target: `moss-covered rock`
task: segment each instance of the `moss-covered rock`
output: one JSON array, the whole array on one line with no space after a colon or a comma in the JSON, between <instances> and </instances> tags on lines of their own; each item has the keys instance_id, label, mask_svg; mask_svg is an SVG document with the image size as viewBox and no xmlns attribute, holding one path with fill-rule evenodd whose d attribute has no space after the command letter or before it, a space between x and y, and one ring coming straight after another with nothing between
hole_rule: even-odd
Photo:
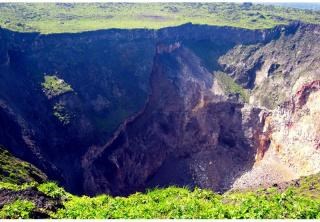
<instances>
[{"instance_id":1,"label":"moss-covered rock","mask_svg":"<svg viewBox=\"0 0 320 222\"><path fill-rule=\"evenodd\" d=\"M216 72L215 75L221 88L222 88L227 95L235 95L240 97L243 102L249 102L249 94L248 90L244 88L240 85L235 82L232 78L225 73L221 72Z\"/></svg>"},{"instance_id":2,"label":"moss-covered rock","mask_svg":"<svg viewBox=\"0 0 320 222\"><path fill-rule=\"evenodd\" d=\"M42 172L31 164L23 161L11 155L4 147L0 145L0 181L2 185L0 185L0 188L6 183L21 185L25 183L38 182L40 183L45 181L48 177Z\"/></svg>"},{"instance_id":3,"label":"moss-covered rock","mask_svg":"<svg viewBox=\"0 0 320 222\"><path fill-rule=\"evenodd\" d=\"M72 92L73 90L70 85L66 83L63 79L59 79L57 76L53 75L45 75L44 78L44 82L41 84L44 92L49 99L54 97L57 96L64 94L68 92Z\"/></svg>"}]
</instances>

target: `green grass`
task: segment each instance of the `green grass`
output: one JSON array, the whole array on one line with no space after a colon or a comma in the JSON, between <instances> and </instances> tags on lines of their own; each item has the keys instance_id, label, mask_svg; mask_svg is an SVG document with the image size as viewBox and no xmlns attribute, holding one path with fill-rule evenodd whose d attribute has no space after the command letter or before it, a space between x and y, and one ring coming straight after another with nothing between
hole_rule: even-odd
<instances>
[{"instance_id":1,"label":"green grass","mask_svg":"<svg viewBox=\"0 0 320 222\"><path fill-rule=\"evenodd\" d=\"M10 182L0 182L0 190L3 189L17 191L25 190L32 187L34 187L38 184L36 182L32 182L26 183L21 184L21 185Z\"/></svg>"},{"instance_id":2,"label":"green grass","mask_svg":"<svg viewBox=\"0 0 320 222\"><path fill-rule=\"evenodd\" d=\"M223 195L215 193L209 190L196 188L192 190L185 188L181 188L172 186L167 188L153 189L143 193L138 192L127 197L113 197L106 195L100 195L95 197L81 196L77 196L69 194L56 184L52 182L48 182L34 186L41 192L52 198L60 198L63 202L63 206L56 211L48 212L51 218L89 219L122 218L131 218L129 219L142 218L146 219L155 218L174 218L178 219L207 218L223 219L223 218L246 219L286 219L291 218L314 219L320 219L320 188L319 186L320 174L302 178L297 182L290 184L285 188L277 188L259 189L248 191L234 191L223 194ZM35 210L30 203L25 202L18 204L14 202L5 205L0 212L0 218L17 218L17 215L22 218L26 218L30 215L30 211Z\"/></svg>"},{"instance_id":3,"label":"green grass","mask_svg":"<svg viewBox=\"0 0 320 222\"><path fill-rule=\"evenodd\" d=\"M320 199L320 177L317 173L316 175L307 176L302 178L297 182L296 187L297 192L305 196L316 199Z\"/></svg>"},{"instance_id":4,"label":"green grass","mask_svg":"<svg viewBox=\"0 0 320 222\"><path fill-rule=\"evenodd\" d=\"M310 11L276 6L255 4L250 7L246 7L241 4L223 3L138 3L77 3L79 4L43 3L30 4L22 3L2 3L0 6L0 26L13 30L26 32L37 31L43 33L79 32L83 31L114 28L123 28L127 29L138 28L142 28L157 29L170 26L175 26L190 22L197 24L205 24L223 26L230 26L253 29L257 29L270 28L279 24L286 24L291 21L295 20L299 20L310 23L320 23L320 11Z\"/></svg>"},{"instance_id":5,"label":"green grass","mask_svg":"<svg viewBox=\"0 0 320 222\"><path fill-rule=\"evenodd\" d=\"M46 179L46 175L32 165L28 163L14 157L0 145L0 188L7 185L14 184L11 186L18 186L27 183L38 182L42 182Z\"/></svg>"},{"instance_id":6,"label":"green grass","mask_svg":"<svg viewBox=\"0 0 320 222\"><path fill-rule=\"evenodd\" d=\"M68 92L72 92L73 90L70 85L66 83L63 79L59 79L57 76L53 75L45 75L44 78L44 82L42 83L41 84L43 88L43 90L49 99L50 98L55 97L66 93Z\"/></svg>"},{"instance_id":7,"label":"green grass","mask_svg":"<svg viewBox=\"0 0 320 222\"><path fill-rule=\"evenodd\" d=\"M239 191L227 193L223 195L217 194L205 189L195 188L193 191L186 188L170 187L162 189L156 189L150 190L145 193L138 193L125 197L113 197L106 195L101 195L94 197L81 196L81 197L69 194L52 182L38 185L38 190L54 198L60 198L64 199L63 206L56 211L49 214L51 218L91 219L118 218L143 218L147 219L154 218L175 218L179 219L206 218L210 218L221 219L225 218L244 219L285 219L292 218L315 219L320 219L320 198L310 197L301 193L301 187L290 186L284 190L279 190L275 188L243 192ZM30 201L20 200L15 202L6 204L0 211L0 218L28 218L31 211L35 209ZM319 174L313 177L319 178ZM307 183L307 176L304 182Z\"/></svg>"},{"instance_id":8,"label":"green grass","mask_svg":"<svg viewBox=\"0 0 320 222\"><path fill-rule=\"evenodd\" d=\"M249 102L249 92L238 84L229 76L225 73L221 72L216 72L215 75L218 81L218 83L225 93L231 95L238 94L242 100L242 101L247 102Z\"/></svg>"},{"instance_id":9,"label":"green grass","mask_svg":"<svg viewBox=\"0 0 320 222\"><path fill-rule=\"evenodd\" d=\"M9 180L9 182L0 182L0 190L21 191L27 189L37 190L53 200L61 200L62 206L56 204L57 208L46 209L46 214L53 218L89 219L122 218L142 218L146 219L153 218L175 218L179 219L206 218L222 219L223 218L246 219L287 219L291 218L312 219L320 219L320 174L303 177L297 181L271 188L265 189L255 189L244 191L231 191L221 195L206 189L191 189L171 186L167 188L156 188L143 193L138 192L127 197L114 197L107 195L99 195L95 197L82 196L78 196L70 194L53 182L46 182L38 183L34 181L17 184L15 180ZM38 212L43 212L36 207L36 203L29 200L21 193L17 200L6 198L8 200L0 210L0 218L32 218ZM13 168L20 164L18 159L13 159L10 155L8 159L14 161L7 163Z\"/></svg>"},{"instance_id":10,"label":"green grass","mask_svg":"<svg viewBox=\"0 0 320 222\"><path fill-rule=\"evenodd\" d=\"M254 218L320 218L320 198L311 198L300 193L295 187L290 187L283 191L275 189L271 189L246 192L235 192L222 195L216 194L208 190L198 189L191 190L184 188L170 187L163 189L156 189L143 193L137 193L127 197L111 197L106 195L102 195L92 198L85 196L80 197L74 196L69 200L64 203L64 207L51 215L54 218L76 218L80 219L125 218L177 218L181 219L192 218L235 218L239 219Z\"/></svg>"}]
</instances>

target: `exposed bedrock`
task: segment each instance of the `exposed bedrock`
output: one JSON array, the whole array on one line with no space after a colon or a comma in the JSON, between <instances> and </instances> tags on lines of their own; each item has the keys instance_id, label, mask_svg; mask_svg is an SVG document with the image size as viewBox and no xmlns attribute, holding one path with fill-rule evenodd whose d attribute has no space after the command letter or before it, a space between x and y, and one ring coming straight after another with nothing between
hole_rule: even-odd
<instances>
[{"instance_id":1,"label":"exposed bedrock","mask_svg":"<svg viewBox=\"0 0 320 222\"><path fill-rule=\"evenodd\" d=\"M238 83L247 88L252 89L250 99L250 103L268 108L273 109L287 100L298 90L304 85L314 80L320 80L320 72L319 68L320 60L319 54L320 48L319 41L320 43L320 26L316 25L300 25L295 31L288 34L281 35L278 39L270 41L266 44L253 44L246 45L242 44L235 47L223 56L219 58L219 62L223 68L223 70L235 79Z\"/></svg>"},{"instance_id":2,"label":"exposed bedrock","mask_svg":"<svg viewBox=\"0 0 320 222\"><path fill-rule=\"evenodd\" d=\"M61 34L43 35L36 33L18 33L0 29L0 142L19 158L29 161L42 170L52 179L57 180L69 191L80 194L109 193L115 195L124 195L153 186L167 186L172 184L204 187L222 191L235 187L246 187L260 183L257 177L276 182L319 171L317 142L319 137L319 131L314 121L320 116L315 102L319 100L317 82L320 78L318 45L320 29L317 25L294 23L287 26L278 26L272 29L256 30L188 24L156 31L140 29L132 30L119 30L115 29L73 34ZM277 159L284 170L272 177L262 174L271 166L257 163L268 163L270 156ZM44 82L48 75L54 82L56 89ZM294 172L286 177L287 165ZM307 164L302 163L307 159L312 161ZM249 103L244 103L247 94Z\"/></svg>"},{"instance_id":3,"label":"exposed bedrock","mask_svg":"<svg viewBox=\"0 0 320 222\"><path fill-rule=\"evenodd\" d=\"M314 174L320 172L320 126L319 122L320 112L320 108L319 104L320 98L320 79L303 85L290 99L274 110L263 115L264 121L264 128L259 138L260 142L257 148L256 162L252 168L235 181L233 188L242 188L253 187L261 185L268 185L285 181L296 179L302 176Z\"/></svg>"},{"instance_id":4,"label":"exposed bedrock","mask_svg":"<svg viewBox=\"0 0 320 222\"><path fill-rule=\"evenodd\" d=\"M148 102L143 112L132 121L126 124L106 146L92 148L83 159L83 167L85 171L85 189L88 193L105 192L115 194L126 194L152 186L166 186L171 184L206 187L221 191L229 188L235 178L251 167L254 162L255 154L255 135L261 127L259 117L260 110L246 106L236 101L230 101L226 97L215 95L212 90L214 76L200 65L200 60L189 50L176 44L164 48L164 46L158 47L158 53L155 57L151 78L151 94ZM97 152L92 152L93 148Z\"/></svg>"}]
</instances>

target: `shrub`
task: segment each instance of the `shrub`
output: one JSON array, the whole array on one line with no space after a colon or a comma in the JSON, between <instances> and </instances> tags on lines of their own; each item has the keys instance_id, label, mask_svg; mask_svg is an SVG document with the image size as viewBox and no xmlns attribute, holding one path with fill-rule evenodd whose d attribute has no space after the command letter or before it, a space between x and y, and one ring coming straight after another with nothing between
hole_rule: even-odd
<instances>
[{"instance_id":1,"label":"shrub","mask_svg":"<svg viewBox=\"0 0 320 222\"><path fill-rule=\"evenodd\" d=\"M122 218L128 218L132 219L137 218L190 218L209 218L220 219L224 218L245 219L267 219L290 218L303 218L308 219L320 217L320 202L318 198L314 200L310 198L302 196L292 189L288 189L283 192L273 189L269 189L264 191L246 192L238 192L222 195L216 194L210 191L196 188L192 191L185 188L169 187L164 189L158 189L150 190L145 193L137 193L127 197L111 197L103 195L92 198L84 196L79 198L74 196L69 200L64 203L64 208L59 209L53 216L55 218L79 218L83 219Z\"/></svg>"},{"instance_id":2,"label":"shrub","mask_svg":"<svg viewBox=\"0 0 320 222\"><path fill-rule=\"evenodd\" d=\"M33 202L25 200L16 200L15 202L4 205L0 212L0 218L21 219L19 218L24 219L30 218L32 212L35 208L35 204Z\"/></svg>"},{"instance_id":3,"label":"shrub","mask_svg":"<svg viewBox=\"0 0 320 222\"><path fill-rule=\"evenodd\" d=\"M98 219L109 218L108 213L108 198L106 195L103 195L92 198L86 196L78 197L74 196L68 201L64 203L64 208L59 209L59 210L51 216L54 218L61 218L84 219Z\"/></svg>"},{"instance_id":4,"label":"shrub","mask_svg":"<svg viewBox=\"0 0 320 222\"><path fill-rule=\"evenodd\" d=\"M45 182L47 183L40 184L37 188L39 191L45 194L50 197L55 198L65 198L69 197L70 193L69 195L63 188L59 187L56 183L52 182Z\"/></svg>"}]
</instances>

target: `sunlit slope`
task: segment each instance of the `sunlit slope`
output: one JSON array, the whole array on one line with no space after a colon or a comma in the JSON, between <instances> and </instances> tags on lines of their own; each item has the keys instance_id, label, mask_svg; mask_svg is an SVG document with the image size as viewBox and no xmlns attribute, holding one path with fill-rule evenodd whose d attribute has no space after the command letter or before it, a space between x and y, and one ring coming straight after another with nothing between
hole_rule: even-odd
<instances>
[{"instance_id":1,"label":"sunlit slope","mask_svg":"<svg viewBox=\"0 0 320 222\"><path fill-rule=\"evenodd\" d=\"M251 218L316 218L320 219L320 175L316 174L287 183L275 184L273 188L267 188L233 191L223 194L218 194L209 190L196 188L192 190L186 188L172 187L149 190L143 193L138 192L127 197L112 197L108 195L101 195L94 197L72 195L52 182L46 182L46 176L32 165L14 157L2 148L0 150L1 163L0 180L0 218L76 218L81 219L126 218Z\"/></svg>"},{"instance_id":2,"label":"sunlit slope","mask_svg":"<svg viewBox=\"0 0 320 222\"><path fill-rule=\"evenodd\" d=\"M43 33L51 33L78 32L92 30L114 28L132 29L133 28L144 28L157 29L170 26L174 26L190 22L197 24L203 24L223 26L230 26L253 29L269 28L279 24L286 24L295 20L312 23L320 23L320 11L311 11L267 5L251 4L211 3L151 3L146 4L142 3L135 4L131 3L90 3L68 4L56 3L36 4L16 3L10 4L2 3L0 6L0 26L11 30L27 32L36 31Z\"/></svg>"}]
</instances>

